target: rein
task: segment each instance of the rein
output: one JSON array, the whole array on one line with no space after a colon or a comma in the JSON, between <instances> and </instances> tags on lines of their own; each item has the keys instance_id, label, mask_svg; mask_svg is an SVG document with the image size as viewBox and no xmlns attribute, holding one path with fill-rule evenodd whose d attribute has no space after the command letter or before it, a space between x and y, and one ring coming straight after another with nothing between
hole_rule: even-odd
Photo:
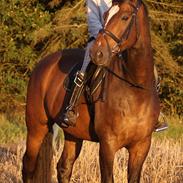
<instances>
[{"instance_id":1,"label":"rein","mask_svg":"<svg viewBox=\"0 0 183 183\"><path fill-rule=\"evenodd\" d=\"M117 74L110 69L111 68L105 67L106 72L107 71L119 79L129 84L133 87L135 87L141 89L146 89L144 87L140 85L135 83L134 81L132 82L129 81Z\"/></svg>"}]
</instances>

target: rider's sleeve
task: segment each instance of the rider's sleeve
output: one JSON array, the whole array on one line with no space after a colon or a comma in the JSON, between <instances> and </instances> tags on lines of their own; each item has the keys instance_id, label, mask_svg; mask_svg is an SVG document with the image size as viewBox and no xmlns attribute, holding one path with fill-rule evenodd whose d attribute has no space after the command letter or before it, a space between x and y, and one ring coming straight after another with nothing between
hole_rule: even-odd
<instances>
[{"instance_id":1,"label":"rider's sleeve","mask_svg":"<svg viewBox=\"0 0 183 183\"><path fill-rule=\"evenodd\" d=\"M103 16L104 12L106 12L112 4L112 0L87 0L87 7L88 23L88 29L90 36L96 38L97 34L98 34L99 30L103 28L103 22L104 24Z\"/></svg>"},{"instance_id":2,"label":"rider's sleeve","mask_svg":"<svg viewBox=\"0 0 183 183\"><path fill-rule=\"evenodd\" d=\"M87 0L87 12L88 18L87 16L88 24L88 29L90 36L91 37L95 37L95 39L97 35L99 31L99 30L103 28L103 22L101 13L99 8L100 4L99 6L99 1L95 0Z\"/></svg>"}]
</instances>

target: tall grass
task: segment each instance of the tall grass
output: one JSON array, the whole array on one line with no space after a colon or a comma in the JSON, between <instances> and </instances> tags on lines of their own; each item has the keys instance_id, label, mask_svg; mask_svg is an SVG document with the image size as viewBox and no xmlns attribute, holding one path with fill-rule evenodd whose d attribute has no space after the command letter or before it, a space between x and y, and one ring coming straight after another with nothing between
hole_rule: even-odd
<instances>
[{"instance_id":1,"label":"tall grass","mask_svg":"<svg viewBox=\"0 0 183 183\"><path fill-rule=\"evenodd\" d=\"M169 127L168 130L164 131L160 133L155 133L153 134L155 138L159 138L162 139L166 137L167 138L176 139L174 140L179 139L182 137L183 137L183 116L179 116L173 115L175 116L168 116L164 119L168 122Z\"/></svg>"},{"instance_id":2,"label":"tall grass","mask_svg":"<svg viewBox=\"0 0 183 183\"><path fill-rule=\"evenodd\" d=\"M165 138L163 139L153 139L150 151L143 167L141 183L179 183L183 182L183 138L176 141ZM74 167L72 179L71 183L100 183L100 176L99 161L98 152L99 148L98 144L87 142L85 142L80 156L76 162ZM115 183L127 183L127 167L128 153L125 149L121 149L121 150L117 152L115 159L114 168L114 175ZM57 159L58 159L60 152L55 158L54 163L55 165Z\"/></svg>"},{"instance_id":3,"label":"tall grass","mask_svg":"<svg viewBox=\"0 0 183 183\"><path fill-rule=\"evenodd\" d=\"M24 123L21 122L24 120L24 117L16 116L10 116L2 114L0 114L0 145L10 143L16 143L18 141L25 139L26 132L26 128Z\"/></svg>"},{"instance_id":4,"label":"tall grass","mask_svg":"<svg viewBox=\"0 0 183 183\"><path fill-rule=\"evenodd\" d=\"M141 183L183 183L183 138L176 140L171 140L166 138L162 139L154 139L153 137L151 148L149 152L148 156L143 167L142 175L141 179ZM79 157L76 161L73 172L72 176L71 183L100 183L100 176L99 161L98 152L99 148L98 144L89 142L84 142L83 148ZM22 156L25 148L25 144L19 144L16 151L12 153L11 149L0 149L0 183L21 183L21 166ZM121 150L117 152L115 159L114 168L114 175L115 183L127 183L127 164L128 154L125 149L121 149ZM60 144L57 148L56 154L54 155L53 162L53 170L52 183L56 183L56 172L55 167L63 148L63 144Z\"/></svg>"},{"instance_id":5,"label":"tall grass","mask_svg":"<svg viewBox=\"0 0 183 183\"><path fill-rule=\"evenodd\" d=\"M156 134L153 135L152 144L147 158L144 164L141 179L141 183L183 183L183 128L182 119L177 117L173 117L168 119L169 123L169 130L165 132ZM8 118L3 115L0 115L0 183L21 183L21 175L22 157L25 150L25 137L26 131L25 127L22 123L18 123L19 119L14 120ZM73 174L71 179L71 183L100 183L100 178L99 157L98 155L99 147L98 143L84 142L83 147L81 153L74 166ZM116 153L114 167L114 175L115 183L127 183L127 167L128 153L125 149L121 149ZM57 183L56 176L56 164L61 154L63 147L63 140L61 134L55 150L53 161L52 183Z\"/></svg>"}]
</instances>

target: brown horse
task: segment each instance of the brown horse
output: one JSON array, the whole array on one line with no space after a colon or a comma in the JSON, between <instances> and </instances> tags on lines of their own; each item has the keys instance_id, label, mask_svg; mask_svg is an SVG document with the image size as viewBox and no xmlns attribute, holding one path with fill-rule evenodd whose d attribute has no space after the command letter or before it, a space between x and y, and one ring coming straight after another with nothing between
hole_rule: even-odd
<instances>
[{"instance_id":1,"label":"brown horse","mask_svg":"<svg viewBox=\"0 0 183 183\"><path fill-rule=\"evenodd\" d=\"M79 104L78 108L80 115L78 118L76 127L63 128L65 136L65 140L63 152L57 166L58 176L58 181L64 183L68 183L71 176L73 165L80 152L83 140L99 142L100 146L99 157L100 155L101 183L113 183L113 165L115 154L120 148L125 147L129 151L128 170L128 183L138 183L140 180L140 175L143 163L149 150L151 142L151 137L154 127L159 115L159 101L155 87L153 68L153 64L148 16L145 5L139 0L125 0L112 6L118 7L116 13L109 19L108 17L104 28L99 34L91 50L91 57L95 64L104 66L107 71L105 89L107 96L105 101L99 101L94 104L95 111L93 121L90 117L87 104ZM36 164L39 151L43 140L60 112L62 112L61 108L65 105L65 91L63 87L63 83L68 71L72 68L74 64L83 60L83 50L66 50L62 52L58 52L47 57L41 61L34 71L29 82L27 99L26 118L28 132L27 137L27 146L23 161L23 178L24 182L29 182L36 169ZM85 97L81 96L81 101L86 101Z\"/></svg>"}]
</instances>

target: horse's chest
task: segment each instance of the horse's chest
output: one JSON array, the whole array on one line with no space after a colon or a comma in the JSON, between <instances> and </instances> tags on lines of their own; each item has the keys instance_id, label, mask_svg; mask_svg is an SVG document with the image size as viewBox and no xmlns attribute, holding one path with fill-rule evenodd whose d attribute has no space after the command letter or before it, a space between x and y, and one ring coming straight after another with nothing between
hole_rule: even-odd
<instances>
[{"instance_id":1,"label":"horse's chest","mask_svg":"<svg viewBox=\"0 0 183 183\"><path fill-rule=\"evenodd\" d=\"M119 111L122 113L123 113L125 114L121 116L128 115L132 115L130 114L134 115L135 113L141 111L139 110L143 110L145 103L143 99L139 97L133 96L135 95L129 95L123 94L120 96L116 96L118 97L113 98L110 105L113 106L114 110Z\"/></svg>"},{"instance_id":2,"label":"horse's chest","mask_svg":"<svg viewBox=\"0 0 183 183\"><path fill-rule=\"evenodd\" d=\"M96 111L100 117L99 118L99 119L103 119L104 123L106 123L114 128L123 128L128 124L135 127L140 124L140 125L143 123L147 123L144 121L148 121L148 120L153 113L152 97L148 96L147 94L130 91L120 90L123 92L119 93L119 91L114 91L109 94L107 100L102 105L98 105L100 106Z\"/></svg>"}]
</instances>

